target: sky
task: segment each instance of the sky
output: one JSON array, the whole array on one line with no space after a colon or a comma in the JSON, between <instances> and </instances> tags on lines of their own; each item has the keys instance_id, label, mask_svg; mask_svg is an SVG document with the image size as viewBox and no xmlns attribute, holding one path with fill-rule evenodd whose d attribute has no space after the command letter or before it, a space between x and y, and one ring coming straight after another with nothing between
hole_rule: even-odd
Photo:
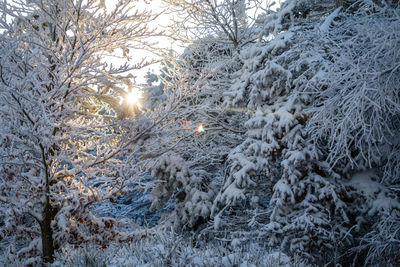
<instances>
[{"instance_id":1,"label":"sky","mask_svg":"<svg viewBox=\"0 0 400 267\"><path fill-rule=\"evenodd\" d=\"M152 11L154 13L158 13L162 11L162 7L163 5L161 0L139 0L136 5L137 9L140 10ZM156 37L150 40L151 42L155 42L157 43L156 47L164 49L172 49L180 53L184 51L177 43L172 40L165 37ZM165 13L163 13L149 26L159 31L166 29L166 26L170 23L172 15ZM144 77L148 71L153 71L157 74L159 67L157 63L140 70L135 70L132 74L136 77L135 81L140 84L147 82ZM130 54L135 55L135 54L140 55L140 57L131 59L133 64L135 61L139 61L144 57L150 59L160 60L160 57L148 51L138 50L140 51L131 51ZM115 4L115 0L105 0L105 4L107 9L111 10ZM119 64L124 63L117 59L112 59L113 64Z\"/></svg>"}]
</instances>

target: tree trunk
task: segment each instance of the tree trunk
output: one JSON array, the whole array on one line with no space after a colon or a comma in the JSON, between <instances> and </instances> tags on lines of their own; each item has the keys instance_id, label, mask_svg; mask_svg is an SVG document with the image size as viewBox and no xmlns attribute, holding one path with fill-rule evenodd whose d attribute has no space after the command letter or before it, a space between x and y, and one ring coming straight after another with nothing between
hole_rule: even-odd
<instances>
[{"instance_id":1,"label":"tree trunk","mask_svg":"<svg viewBox=\"0 0 400 267\"><path fill-rule=\"evenodd\" d=\"M42 254L43 262L46 263L53 263L54 259L54 254L53 239L52 232L51 223L53 216L53 210L50 203L49 202L49 198L47 195L46 200L46 204L44 210L44 218L41 224L42 249Z\"/></svg>"},{"instance_id":2,"label":"tree trunk","mask_svg":"<svg viewBox=\"0 0 400 267\"><path fill-rule=\"evenodd\" d=\"M43 212L43 220L40 225L41 229L42 245L42 255L43 263L54 263L54 250L51 223L55 215L53 208L50 202L50 189L49 166L46 159L47 154L42 144L40 144L42 154L42 158L45 171L46 194L45 198L45 204Z\"/></svg>"},{"instance_id":3,"label":"tree trunk","mask_svg":"<svg viewBox=\"0 0 400 267\"><path fill-rule=\"evenodd\" d=\"M336 7L344 6L343 5L343 0L337 0L336 3Z\"/></svg>"}]
</instances>

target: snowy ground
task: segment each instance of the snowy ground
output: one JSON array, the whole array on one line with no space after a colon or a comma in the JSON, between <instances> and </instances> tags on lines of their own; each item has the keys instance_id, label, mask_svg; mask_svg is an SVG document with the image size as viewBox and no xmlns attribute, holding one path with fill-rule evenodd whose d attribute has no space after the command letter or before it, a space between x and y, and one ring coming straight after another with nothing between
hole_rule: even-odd
<instances>
[{"instance_id":1,"label":"snowy ground","mask_svg":"<svg viewBox=\"0 0 400 267\"><path fill-rule=\"evenodd\" d=\"M249 252L233 251L225 248L214 246L208 246L204 248L193 248L190 242L170 233L163 232L154 237L143 239L128 246L117 247L112 247L102 251L91 249L69 250L64 250L64 254L57 255L57 260L53 265L54 267L63 266L108 266L112 267L127 266L238 266L242 267L259 266L308 266L299 260L293 260L284 254L276 251L269 251L255 248Z\"/></svg>"},{"instance_id":2,"label":"snowy ground","mask_svg":"<svg viewBox=\"0 0 400 267\"><path fill-rule=\"evenodd\" d=\"M163 231L139 240L129 245L123 245L118 247L112 246L104 250L91 248L86 248L74 249L64 248L61 253L56 254L56 260L50 267L110 267L139 266L143 267L178 266L189 266L250 267L255 267L259 266L266 267L304 267L309 266L299 259L292 259L286 255L278 251L268 250L254 246L246 252L239 249L235 250L220 246L212 245L208 245L199 248L192 246L192 242L177 235L170 232ZM31 266L26 261L16 262L10 262L0 258L0 266L14 267L25 266Z\"/></svg>"}]
</instances>

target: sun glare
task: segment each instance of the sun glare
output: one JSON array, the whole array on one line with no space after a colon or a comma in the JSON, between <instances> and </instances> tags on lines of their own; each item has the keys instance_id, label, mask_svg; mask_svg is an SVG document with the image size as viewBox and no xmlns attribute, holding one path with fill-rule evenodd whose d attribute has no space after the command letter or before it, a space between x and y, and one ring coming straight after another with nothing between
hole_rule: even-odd
<instances>
[{"instance_id":1,"label":"sun glare","mask_svg":"<svg viewBox=\"0 0 400 267\"><path fill-rule=\"evenodd\" d=\"M131 104L136 106L141 107L140 100L142 97L142 92L136 88L133 88L126 96L126 101Z\"/></svg>"}]
</instances>

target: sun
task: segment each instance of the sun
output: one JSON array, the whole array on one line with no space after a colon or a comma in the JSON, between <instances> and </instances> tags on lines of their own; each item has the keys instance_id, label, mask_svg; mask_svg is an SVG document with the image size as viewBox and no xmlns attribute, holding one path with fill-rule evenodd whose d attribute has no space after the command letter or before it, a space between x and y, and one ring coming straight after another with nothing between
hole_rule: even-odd
<instances>
[{"instance_id":1,"label":"sun","mask_svg":"<svg viewBox=\"0 0 400 267\"><path fill-rule=\"evenodd\" d=\"M141 105L140 101L142 98L142 93L138 88L134 88L126 95L125 99L129 104L139 106L137 107L141 107Z\"/></svg>"}]
</instances>

